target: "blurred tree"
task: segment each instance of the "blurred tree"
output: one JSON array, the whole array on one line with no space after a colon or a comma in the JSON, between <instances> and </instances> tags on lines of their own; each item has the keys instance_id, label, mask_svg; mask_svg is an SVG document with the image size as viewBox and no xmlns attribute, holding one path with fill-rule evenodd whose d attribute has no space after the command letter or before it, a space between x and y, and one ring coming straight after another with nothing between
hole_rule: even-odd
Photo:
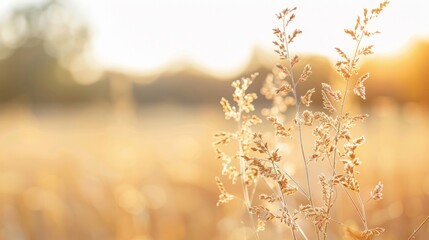
<instances>
[{"instance_id":1,"label":"blurred tree","mask_svg":"<svg viewBox=\"0 0 429 240\"><path fill-rule=\"evenodd\" d=\"M42 4L25 6L14 10L0 26L0 57L4 57L0 62L0 100L14 100L23 98L33 103L39 103L59 101L64 102L73 102L87 100L96 96L106 95L107 87L94 86L85 88L74 81L70 69L80 60L90 39L88 28L77 16L58 0L49 0Z\"/></svg>"}]
</instances>

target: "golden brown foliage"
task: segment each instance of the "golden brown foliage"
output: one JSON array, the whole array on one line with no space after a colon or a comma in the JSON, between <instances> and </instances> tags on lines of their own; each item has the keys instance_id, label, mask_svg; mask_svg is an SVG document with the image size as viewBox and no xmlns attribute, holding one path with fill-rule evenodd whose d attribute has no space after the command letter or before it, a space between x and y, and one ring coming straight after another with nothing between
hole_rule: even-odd
<instances>
[{"instance_id":1,"label":"golden brown foliage","mask_svg":"<svg viewBox=\"0 0 429 240\"><path fill-rule=\"evenodd\" d=\"M345 101L348 96L350 82L359 74L359 58L373 53L373 45L361 47L362 40L379 32L370 32L367 28L368 23L379 15L389 2L385 1L370 11L364 9L363 14L357 18L354 28L344 30L345 34L349 35L356 44L355 50L348 54L340 48L335 48L340 57L335 66L338 73L345 83L345 90L337 90L327 83L322 83L321 91L323 107L326 111L314 112L310 110L301 111L301 106L310 107L312 102L311 96L317 91L314 87L300 97L297 90L301 83L307 81L312 73L312 67L307 64L297 79L293 76L297 73L294 68L299 61L299 57L290 53L290 46L302 32L300 29L288 30L295 17L296 8L286 8L275 16L281 21L281 27L272 29L276 39L273 43L282 63L277 64L272 74L268 74L260 93L273 102L272 106L261 111L275 128L272 138L265 138L262 133L255 132L251 127L262 121L255 116L244 115L256 110L252 102L257 98L255 93L245 93L255 76L236 81L232 85L235 89L233 96L236 106L231 106L227 100L222 99L221 104L224 110L226 119L233 119L239 123L236 133L221 132L215 135L217 139L214 145L223 166L222 174L227 175L234 181L237 177L235 168L231 168L231 159L238 160L240 167L239 175L241 179L245 205L251 214L256 215L257 219L255 230L257 238L257 232L264 230L268 221L278 220L289 228L293 238L298 239L298 234L305 239L328 239L328 228L331 222L346 225L332 218L336 195L341 187L350 201L362 223L364 230L353 230L347 226L347 235L353 239L372 239L385 231L381 228L369 228L365 212L365 207L360 195L359 168L362 163L357 151L365 141L364 137L353 137L352 129L358 121L363 121L368 115L354 115L344 111ZM288 159L280 150L281 143L297 139L302 159L306 188L302 187L297 179L280 166ZM315 192L311 186L310 164L326 164L331 169L327 172L317 172L321 201L314 198ZM303 127L313 128L314 145L312 154L307 155L303 139ZM238 150L235 158L226 157L218 146L228 144L233 138L238 144ZM369 77L368 73L357 79L354 93L365 100L365 88L364 83ZM258 181L267 183L269 193L258 193L260 203L254 203L249 190L252 185L252 195L256 193ZM382 199L383 185L379 182L370 194L370 199L377 200ZM295 110L294 119L286 121L283 113L292 106ZM314 228L314 232L304 232L304 219L298 219L301 214ZM220 187L222 199L229 199L225 189ZM295 206L290 202L298 202L300 206Z\"/></svg>"}]
</instances>

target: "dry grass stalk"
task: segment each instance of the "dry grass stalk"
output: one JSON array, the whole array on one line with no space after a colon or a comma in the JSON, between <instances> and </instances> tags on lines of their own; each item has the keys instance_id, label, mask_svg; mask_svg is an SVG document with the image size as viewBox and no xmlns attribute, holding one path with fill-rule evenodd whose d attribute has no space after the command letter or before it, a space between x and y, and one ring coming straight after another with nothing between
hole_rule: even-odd
<instances>
[{"instance_id":1,"label":"dry grass stalk","mask_svg":"<svg viewBox=\"0 0 429 240\"><path fill-rule=\"evenodd\" d=\"M312 73L311 65L306 65L297 80L294 76L296 64L300 61L299 57L290 53L290 46L303 31L297 29L289 31L291 24L296 17L296 8L286 9L275 15L281 22L281 27L273 29L275 50L282 62L273 69L273 73L268 75L260 93L273 102L271 108L263 109L262 113L274 127L274 141L264 139L263 135L254 131L253 126L263 121L251 112L256 111L253 102L257 97L255 93L247 93L248 86L256 79L256 75L233 82L234 91L233 98L235 106L222 97L221 103L226 119L237 121L238 127L234 133L222 132L215 134L216 140L214 145L217 155L223 166L222 174L228 176L234 184L239 178L242 186L244 206L248 209L249 213L257 217L255 232L264 231L267 222L278 221L289 227L292 239L328 239L329 225L332 221L346 228L347 235L353 239L372 239L385 231L380 227L368 228L364 205L360 193L360 185L358 179L360 173L358 169L362 162L357 153L358 148L366 141L364 137L353 137L351 131L357 122L364 120L368 115L354 115L344 111L345 101L348 96L349 86L359 73L359 61L362 57L373 53L373 45L361 47L363 40L380 32L367 30L369 22L377 17L390 1L384 1L376 8L370 10L364 9L363 14L358 17L353 28L344 30L345 34L349 35L356 44L355 50L349 55L339 47L335 49L341 58L334 66L345 83L344 91L336 90L328 83L322 83L322 104L326 111L314 112L309 109L302 110L303 107L310 107L312 102L311 97L317 91L313 88L308 90L303 96L299 96L297 90L301 83L309 80ZM298 140L305 176L305 188L289 173L279 165L287 159L279 150L280 142ZM342 189L354 208L363 225L363 230L355 230L332 218L332 209L335 204L334 191L338 193L338 188ZM311 127L315 138L313 151L310 155L304 151L303 127ZM365 81L370 77L367 72L355 81L354 94L365 100ZM314 164L329 164L332 170L328 174L321 172L317 176L309 176L309 167ZM257 190L257 181L266 182L271 192L258 194L260 203L254 205L252 196ZM215 179L221 192L218 204L233 200L218 178ZM371 192L368 200L381 201L383 186L380 181ZM228 144L235 140L238 144L238 151L232 156L224 153L221 147ZM316 193L311 190L311 182L314 177L319 184L321 202L316 202L313 198ZM287 121L284 113L293 106L296 118ZM315 228L314 232L304 232L305 219ZM299 206L295 206L287 199L292 198L299 202ZM337 169L340 162L343 168ZM296 134L298 138L291 138Z\"/></svg>"},{"instance_id":2,"label":"dry grass stalk","mask_svg":"<svg viewBox=\"0 0 429 240\"><path fill-rule=\"evenodd\" d=\"M429 221L429 216L427 216L423 222L418 226L416 230L413 231L413 232L408 239L408 240L415 239L415 236L418 232L425 224L425 223Z\"/></svg>"},{"instance_id":3,"label":"dry grass stalk","mask_svg":"<svg viewBox=\"0 0 429 240\"><path fill-rule=\"evenodd\" d=\"M234 196L226 191L225 187L224 186L219 177L216 177L215 180L220 192L219 199L217 203L217 207L218 206L221 204L227 203L235 198L234 197Z\"/></svg>"}]
</instances>

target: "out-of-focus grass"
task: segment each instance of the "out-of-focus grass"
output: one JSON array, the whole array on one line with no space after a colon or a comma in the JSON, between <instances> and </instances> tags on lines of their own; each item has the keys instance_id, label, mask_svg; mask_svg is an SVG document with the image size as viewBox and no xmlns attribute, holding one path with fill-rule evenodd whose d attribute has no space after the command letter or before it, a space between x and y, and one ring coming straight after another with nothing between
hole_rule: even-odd
<instances>
[{"instance_id":1,"label":"out-of-focus grass","mask_svg":"<svg viewBox=\"0 0 429 240\"><path fill-rule=\"evenodd\" d=\"M218 130L231 128L223 119L220 108L181 108L169 106L157 106L140 109L137 114L125 118L102 106L97 106L73 110L43 109L32 111L20 106L7 106L0 110L0 239L107 239L130 240L169 239L242 239L240 207L238 202L226 206L216 207L218 192L214 182L214 176L220 173L220 163L216 161L211 147L212 133ZM379 98L370 110L371 116L368 122L359 129L368 139L362 150L361 155L364 162L361 179L364 193L369 191L381 179L385 185L384 200L367 206L370 222L388 228L384 239L405 239L429 211L429 140L429 114L427 109L415 104L407 104L400 107L390 100ZM349 202L338 199L340 207L333 210L340 214L354 216ZM418 235L423 237L429 235L429 227L425 226ZM273 236L269 231L261 236ZM346 224L354 225L352 220Z\"/></svg>"}]
</instances>

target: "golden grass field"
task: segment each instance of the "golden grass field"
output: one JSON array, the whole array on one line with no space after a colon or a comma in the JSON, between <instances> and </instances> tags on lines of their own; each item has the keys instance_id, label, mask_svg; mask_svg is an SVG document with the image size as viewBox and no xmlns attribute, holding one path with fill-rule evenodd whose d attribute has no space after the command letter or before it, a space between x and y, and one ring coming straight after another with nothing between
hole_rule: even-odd
<instances>
[{"instance_id":1,"label":"golden grass field","mask_svg":"<svg viewBox=\"0 0 429 240\"><path fill-rule=\"evenodd\" d=\"M393 2L383 13L390 0L371 1L361 10L364 1L297 2L295 8L292 2L242 1L123 1L119 9L114 1L10 0L0 4L0 240L254 240L279 239L310 240L371 239L402 240L429 239L429 96L428 77L429 45L424 7L412 1ZM383 10L381 22L371 24ZM278 5L280 12L272 12Z\"/></svg>"},{"instance_id":2,"label":"golden grass field","mask_svg":"<svg viewBox=\"0 0 429 240\"><path fill-rule=\"evenodd\" d=\"M32 111L22 105L3 106L0 112L0 223L0 239L66 239L135 240L176 239L180 240L227 239L242 239L243 230L241 226L242 210L237 203L215 207L219 192L213 178L220 173L221 164L216 160L211 145L213 131L231 129L230 123L224 121L221 108L203 107L186 108L169 105L145 106L134 114L119 114L105 106L95 106L76 109L41 109ZM384 200L367 206L369 220L372 224L387 228L383 239L406 239L429 212L429 141L429 111L425 107L412 103L401 106L386 98L379 98L369 110L370 116L368 122L355 130L365 134L367 141L360 153L363 163L361 181L363 194L368 193L378 180L383 181L385 187ZM335 211L337 215L350 215L350 225L357 224L349 202L338 199ZM425 239L429 234L429 224L417 234L417 239ZM273 236L274 232L267 231L262 233L263 239Z\"/></svg>"}]
</instances>

